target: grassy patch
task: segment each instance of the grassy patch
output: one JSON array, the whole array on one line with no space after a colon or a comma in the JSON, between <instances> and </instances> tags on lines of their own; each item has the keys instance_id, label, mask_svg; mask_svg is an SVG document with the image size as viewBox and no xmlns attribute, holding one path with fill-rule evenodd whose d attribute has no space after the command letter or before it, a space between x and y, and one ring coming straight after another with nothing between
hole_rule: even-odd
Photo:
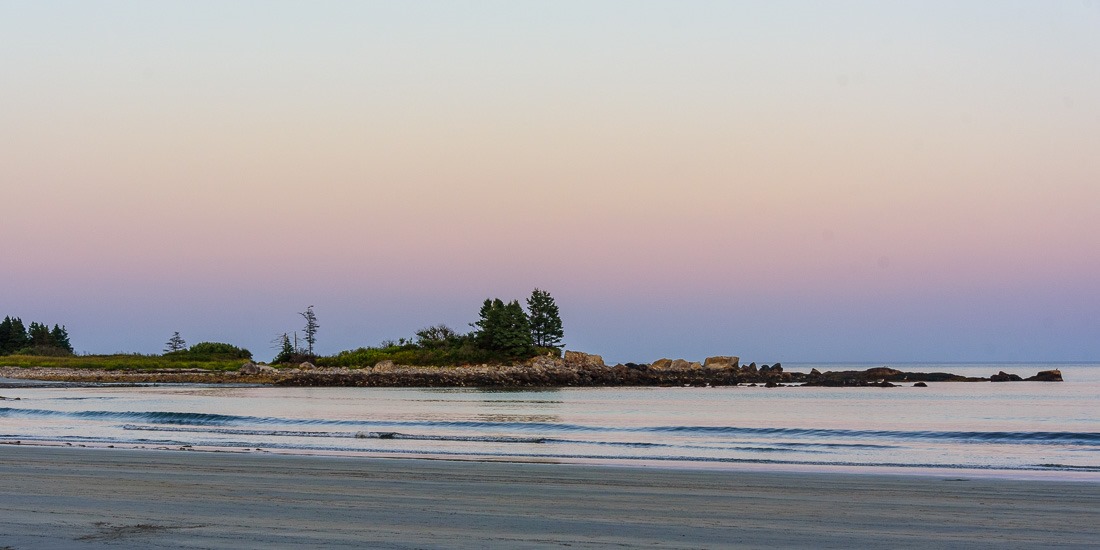
<instances>
[{"instance_id":1,"label":"grassy patch","mask_svg":"<svg viewBox=\"0 0 1100 550\"><path fill-rule=\"evenodd\" d=\"M0 356L0 365L4 366L118 370L198 369L222 371L238 369L245 361L241 359L207 359L199 360L183 357L174 357L155 355L125 354L113 355L89 355L56 357L52 356L36 356L18 355Z\"/></svg>"}]
</instances>

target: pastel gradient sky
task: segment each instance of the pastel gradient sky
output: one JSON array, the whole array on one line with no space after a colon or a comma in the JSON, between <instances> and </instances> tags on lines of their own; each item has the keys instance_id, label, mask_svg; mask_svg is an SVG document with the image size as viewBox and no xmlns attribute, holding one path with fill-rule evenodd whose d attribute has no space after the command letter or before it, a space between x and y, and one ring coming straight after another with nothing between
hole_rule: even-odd
<instances>
[{"instance_id":1,"label":"pastel gradient sky","mask_svg":"<svg viewBox=\"0 0 1100 550\"><path fill-rule=\"evenodd\" d=\"M562 309L567 346L621 361L731 354L755 361L1100 360L1100 2L987 2L84 2L0 2L0 314L67 325L78 353L159 352L174 330L190 341L224 341L250 348L260 360L275 355L271 340L304 324L297 313L312 303L321 323L317 350L326 353L379 343L440 321L465 330L485 297L524 298L535 286L551 291Z\"/></svg>"}]
</instances>

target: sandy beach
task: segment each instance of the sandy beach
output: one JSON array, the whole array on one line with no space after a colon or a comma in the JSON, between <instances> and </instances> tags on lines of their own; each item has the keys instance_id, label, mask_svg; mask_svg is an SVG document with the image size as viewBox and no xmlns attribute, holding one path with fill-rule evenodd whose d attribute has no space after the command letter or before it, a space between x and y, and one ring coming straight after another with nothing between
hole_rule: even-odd
<instances>
[{"instance_id":1,"label":"sandy beach","mask_svg":"<svg viewBox=\"0 0 1100 550\"><path fill-rule=\"evenodd\" d=\"M0 548L254 548L258 547L407 548L661 547L666 548L765 547L991 548L1088 547L1100 539L1100 484L955 477L675 470L572 465L345 458L136 450L2 446L0 454Z\"/></svg>"}]
</instances>

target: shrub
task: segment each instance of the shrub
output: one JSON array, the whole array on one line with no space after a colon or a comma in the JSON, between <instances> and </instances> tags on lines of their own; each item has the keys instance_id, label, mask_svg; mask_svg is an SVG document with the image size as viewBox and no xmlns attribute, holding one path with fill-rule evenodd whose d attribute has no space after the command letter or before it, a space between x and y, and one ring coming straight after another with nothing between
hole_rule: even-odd
<instances>
[{"instance_id":1,"label":"shrub","mask_svg":"<svg viewBox=\"0 0 1100 550\"><path fill-rule=\"evenodd\" d=\"M180 360L204 361L213 360L242 359L251 359L252 355L250 351L226 343L206 342L202 342L193 345L186 350L165 353L163 357Z\"/></svg>"}]
</instances>

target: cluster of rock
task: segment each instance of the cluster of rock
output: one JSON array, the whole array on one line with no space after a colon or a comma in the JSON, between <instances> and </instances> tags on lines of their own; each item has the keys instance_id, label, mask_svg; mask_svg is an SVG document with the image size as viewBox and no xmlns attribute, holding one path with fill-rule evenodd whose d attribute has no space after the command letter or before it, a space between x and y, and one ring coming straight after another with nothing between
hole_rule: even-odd
<instances>
[{"instance_id":1,"label":"cluster of rock","mask_svg":"<svg viewBox=\"0 0 1100 550\"><path fill-rule=\"evenodd\" d=\"M280 372L280 377L273 382L280 385L303 386L443 387L687 386L720 386L741 385L774 387L787 385L849 387L871 386L892 387L900 383L921 384L928 382L966 382L989 381L990 378L968 377L947 373L906 372L885 367L856 371L819 372L816 368L807 373L785 371L781 365L741 365L737 356L708 357L703 363L663 358L648 364L627 363L607 366L601 356L566 350L564 357L542 356L515 365L474 365L450 367L424 367L397 365L390 361L383 361L371 367L352 369L299 368ZM1025 380L1033 381L1061 381L1060 371L1044 371Z\"/></svg>"},{"instance_id":2,"label":"cluster of rock","mask_svg":"<svg viewBox=\"0 0 1100 550\"><path fill-rule=\"evenodd\" d=\"M905 383L921 386L926 382L1031 381L1063 381L1059 370L1044 371L1027 378L1001 372L989 378L968 377L947 373L906 372L884 367L864 370L792 372L784 370L780 364L758 366L754 363L742 366L737 356L711 356L701 363L677 359L660 359L648 364L627 363L607 366L601 356L566 350L564 357L542 356L512 365L473 365L442 367L409 366L383 361L373 366L352 369L318 367L308 362L292 367L276 367L248 362L234 372L209 371L198 369L182 369L151 371L72 369L0 368L0 377L21 378L87 383L250 383L296 386L445 387L506 387L723 386L740 385L773 387L790 385L839 387L892 386Z\"/></svg>"}]
</instances>

